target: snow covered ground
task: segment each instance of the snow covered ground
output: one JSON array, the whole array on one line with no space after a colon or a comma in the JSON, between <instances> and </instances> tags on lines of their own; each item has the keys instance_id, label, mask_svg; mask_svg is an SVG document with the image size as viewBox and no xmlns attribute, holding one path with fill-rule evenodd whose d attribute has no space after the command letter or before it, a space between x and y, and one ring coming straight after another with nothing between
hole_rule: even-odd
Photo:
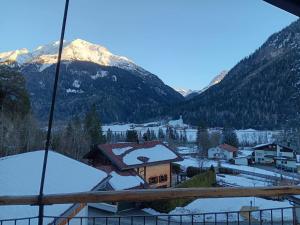
<instances>
[{"instance_id":1,"label":"snow covered ground","mask_svg":"<svg viewBox=\"0 0 300 225\"><path fill-rule=\"evenodd\" d=\"M239 174L241 175L235 175L221 174L217 174L216 177L217 183L222 186L244 187L257 187L272 186L272 182L270 180L254 176Z\"/></svg>"},{"instance_id":2,"label":"snow covered ground","mask_svg":"<svg viewBox=\"0 0 300 225\"><path fill-rule=\"evenodd\" d=\"M166 126L170 126L172 127L177 131L180 136L186 134L187 140L190 142L195 142L197 135L197 129L187 124L181 119L166 121L155 121L147 123L139 124L130 123L126 124L120 124L104 125L103 130L105 133L109 129L114 132L122 132L125 134L127 130L133 129L139 131L143 135L148 129L153 131L157 135L160 128L162 129L165 134L166 130ZM235 130L240 143L243 143L251 145L259 143L265 143L274 141L276 136L280 134L280 131L262 131L251 129L247 129L243 130ZM220 129L214 128L210 128L208 133L220 132Z\"/></svg>"},{"instance_id":3,"label":"snow covered ground","mask_svg":"<svg viewBox=\"0 0 300 225\"><path fill-rule=\"evenodd\" d=\"M279 173L272 171L262 169L251 166L237 165L232 164L225 162L221 162L220 165L223 168L227 168L239 171L244 171L249 173L258 174L265 176L269 176L276 177L280 178L281 177L293 180L293 176L287 176L283 175L283 176ZM180 165L183 170L190 166L197 167L208 168L212 166L217 167L218 163L217 161L208 159L203 159L199 160L190 156L186 156L183 161L177 162L176 163Z\"/></svg>"},{"instance_id":4,"label":"snow covered ground","mask_svg":"<svg viewBox=\"0 0 300 225\"><path fill-rule=\"evenodd\" d=\"M194 222L203 222L203 214L205 214L205 221L214 223L216 218L216 222L226 222L227 218L226 212L231 212L228 215L228 221L230 222L243 221L247 220L248 213L242 213L242 211L247 211L251 206L253 210L251 213L251 219L258 220L260 219L260 215L259 210L265 210L262 213L262 218L263 222L271 221L271 210L272 208L272 218L274 222L281 221L281 209L278 208L283 208L283 217L284 221L292 221L293 217L292 206L288 201L283 201L267 200L262 198L250 197L237 197L235 198L211 198L197 199L193 201L189 204L184 207L178 207L168 213L160 213L153 209L149 208L143 209L143 211L151 215L160 215L159 218L163 220L168 218L165 216L170 216L171 220L179 222L181 220L188 223L192 221L192 216L187 214L194 214L193 217ZM239 218L237 217L239 212Z\"/></svg>"},{"instance_id":5,"label":"snow covered ground","mask_svg":"<svg viewBox=\"0 0 300 225\"><path fill-rule=\"evenodd\" d=\"M232 198L200 199L195 200L186 206L184 207L178 207L168 214L194 214L218 212L217 218L217 222L226 221L226 214L222 214L221 212L237 212L241 211L243 207L249 207L251 206L257 208L258 210L265 209L291 207L290 203L287 201L279 201L267 200L262 198L246 197L240 197L236 198ZM292 220L292 209L285 209L283 215L285 221ZM273 210L273 220L281 221L281 210ZM270 221L271 215L271 211L262 211L262 219L265 221ZM229 221L237 221L237 213L229 213L228 217ZM207 214L205 218L207 222L214 222L215 218L213 214ZM252 218L259 219L259 211L251 213ZM194 220L199 222L203 221L203 215L199 216L195 216ZM191 221L191 216L184 216L182 220L187 222ZM240 213L240 221L246 220ZM173 219L178 220L178 215L177 217L173 217Z\"/></svg>"}]
</instances>

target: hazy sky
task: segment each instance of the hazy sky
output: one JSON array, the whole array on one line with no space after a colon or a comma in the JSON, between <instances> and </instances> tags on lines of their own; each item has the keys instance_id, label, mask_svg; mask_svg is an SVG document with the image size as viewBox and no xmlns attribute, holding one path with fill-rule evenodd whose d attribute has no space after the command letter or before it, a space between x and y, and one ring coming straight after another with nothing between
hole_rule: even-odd
<instances>
[{"instance_id":1,"label":"hazy sky","mask_svg":"<svg viewBox=\"0 0 300 225\"><path fill-rule=\"evenodd\" d=\"M222 70L229 69L244 57L250 54L266 40L268 36L296 20L296 17L260 0L116 0L70 0L70 8L65 40L79 38L108 47L111 52L128 57L151 72L157 75L166 83L171 86L195 89L199 89L208 84L210 80ZM0 15L0 52L22 48L34 49L39 45L55 41L59 39L64 4L63 0L10 0L1 2Z\"/></svg>"}]
</instances>

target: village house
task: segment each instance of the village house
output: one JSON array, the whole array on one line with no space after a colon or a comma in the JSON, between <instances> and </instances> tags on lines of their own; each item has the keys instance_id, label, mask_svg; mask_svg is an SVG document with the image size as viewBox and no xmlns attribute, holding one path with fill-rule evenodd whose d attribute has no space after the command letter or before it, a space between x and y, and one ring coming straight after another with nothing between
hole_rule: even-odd
<instances>
[{"instance_id":1,"label":"village house","mask_svg":"<svg viewBox=\"0 0 300 225\"><path fill-rule=\"evenodd\" d=\"M264 144L258 145L253 148L255 153L255 163L262 164L276 164L276 160L281 162L277 165L286 164L283 159L296 159L295 157L295 153L293 149L276 143L268 143Z\"/></svg>"},{"instance_id":2,"label":"village house","mask_svg":"<svg viewBox=\"0 0 300 225\"><path fill-rule=\"evenodd\" d=\"M143 187L146 183L138 176L130 174L119 174L113 171L109 172L95 168L55 152L49 151L46 174L44 194L48 194L69 193L106 190L124 190ZM44 151L36 151L0 158L0 178L1 182L0 189L0 195L37 195L39 190L44 153ZM125 208L128 209L133 207L127 203L124 204L92 203L86 204L45 205L45 213L54 217L60 217L70 218L69 222L64 219L60 219L56 221L51 218L46 219L47 224L66 225L80 224L80 221L76 220L75 217L87 217L103 215L103 211L114 213ZM27 217L34 217L38 215L38 206L22 205L23 206L8 205L4 206L0 206L0 220L5 219ZM82 221L81 225L88 225L88 221ZM32 220L30 224L34 225L36 221Z\"/></svg>"},{"instance_id":3,"label":"village house","mask_svg":"<svg viewBox=\"0 0 300 225\"><path fill-rule=\"evenodd\" d=\"M69 193L89 191L95 191L101 188L106 181L108 176L104 171L99 170L55 152L49 150L47 169L46 173L44 193L46 194ZM35 151L33 152L25 153L1 158L0 163L0 178L1 182L0 189L0 195L37 195L39 190L44 151ZM86 204L65 204L61 205L45 205L45 214L53 216L63 216L68 217L71 219L76 216L89 216L89 206ZM38 215L38 206L22 205L23 206L8 205L6 206L0 206L0 220L4 219L26 217L34 217ZM55 222L58 225L62 225L66 224L66 221L62 220ZM47 220L47 224L54 222L53 219L49 218ZM32 221L33 225L36 221Z\"/></svg>"},{"instance_id":4,"label":"village house","mask_svg":"<svg viewBox=\"0 0 300 225\"><path fill-rule=\"evenodd\" d=\"M171 186L172 182L172 162L182 161L181 157L174 151L160 141L148 141L150 142L138 143L128 143L106 144L97 145L93 150L86 154L84 158L87 159L89 164L100 169L105 167L120 174L127 173L139 176L144 182L145 180L144 188L166 188Z\"/></svg>"},{"instance_id":5,"label":"village house","mask_svg":"<svg viewBox=\"0 0 300 225\"><path fill-rule=\"evenodd\" d=\"M208 158L210 159L227 160L227 161L232 159L235 157L236 157L238 150L236 147L226 144L222 144L216 147L210 148L208 151Z\"/></svg>"},{"instance_id":6,"label":"village house","mask_svg":"<svg viewBox=\"0 0 300 225\"><path fill-rule=\"evenodd\" d=\"M297 153L292 149L292 148L275 143L266 143L268 144L264 144L258 145L253 148L255 153L255 163L262 164L270 164L275 166L276 168L291 172L295 172L300 173L300 156L295 154Z\"/></svg>"},{"instance_id":7,"label":"village house","mask_svg":"<svg viewBox=\"0 0 300 225\"><path fill-rule=\"evenodd\" d=\"M247 165L245 166L253 164L254 158L254 153L253 149L245 148L241 149L239 149L238 153L237 151L237 155L234 159L234 164L239 165Z\"/></svg>"}]
</instances>

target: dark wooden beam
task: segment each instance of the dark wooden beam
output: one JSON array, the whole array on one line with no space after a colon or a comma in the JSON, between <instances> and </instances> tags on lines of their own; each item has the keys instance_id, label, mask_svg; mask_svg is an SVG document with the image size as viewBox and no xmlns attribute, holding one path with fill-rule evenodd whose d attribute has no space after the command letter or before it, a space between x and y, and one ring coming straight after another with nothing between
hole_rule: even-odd
<instances>
[{"instance_id":1,"label":"dark wooden beam","mask_svg":"<svg viewBox=\"0 0 300 225\"><path fill-rule=\"evenodd\" d=\"M210 198L233 197L249 197L253 196L260 197L283 196L292 195L300 195L300 186L278 186L276 187L270 187L232 188L179 188L157 189L130 190L122 191L109 191L87 192L67 194L62 194L44 195L42 203L46 205L55 204L78 203L88 203L111 202L121 202L125 201L134 202L150 201L171 199L186 198L190 199L193 198ZM0 205L33 205L38 203L38 195L32 196L0 196Z\"/></svg>"},{"instance_id":2,"label":"dark wooden beam","mask_svg":"<svg viewBox=\"0 0 300 225\"><path fill-rule=\"evenodd\" d=\"M299 17L300 17L300 0L264 0L264 1L269 3L288 12L293 14Z\"/></svg>"}]
</instances>

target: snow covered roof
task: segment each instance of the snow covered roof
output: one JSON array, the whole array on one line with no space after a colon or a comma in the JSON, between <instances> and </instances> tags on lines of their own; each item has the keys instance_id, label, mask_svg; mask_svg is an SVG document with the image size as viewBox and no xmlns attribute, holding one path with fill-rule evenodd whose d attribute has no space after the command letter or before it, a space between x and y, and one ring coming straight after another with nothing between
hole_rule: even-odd
<instances>
[{"instance_id":1,"label":"snow covered roof","mask_svg":"<svg viewBox=\"0 0 300 225\"><path fill-rule=\"evenodd\" d=\"M281 147L282 149L279 151L284 152L293 152L293 149L289 147L273 142L272 143L268 143L257 145L252 148L255 150L261 150L276 151L277 149L276 147L277 145Z\"/></svg>"},{"instance_id":2,"label":"snow covered roof","mask_svg":"<svg viewBox=\"0 0 300 225\"><path fill-rule=\"evenodd\" d=\"M181 157L174 151L160 141L149 141L141 144L135 143L128 143L106 144L98 145L98 148L118 169L123 170L142 166L158 164L169 162L182 161Z\"/></svg>"},{"instance_id":3,"label":"snow covered roof","mask_svg":"<svg viewBox=\"0 0 300 225\"><path fill-rule=\"evenodd\" d=\"M44 193L48 194L67 193L89 191L96 187L103 179L107 177L107 173L55 152L49 150L47 170L46 173ZM37 195L39 191L44 151L37 151L1 158L0 159L0 195ZM38 215L38 206L19 205L17 206L13 205L11 206L0 206L0 219L16 218L36 216ZM64 204L58 205L45 206L45 215L52 216L59 216L72 206L72 204Z\"/></svg>"},{"instance_id":4,"label":"snow covered roof","mask_svg":"<svg viewBox=\"0 0 300 225\"><path fill-rule=\"evenodd\" d=\"M168 123L168 125L172 127L182 128L189 127L187 126L189 125L185 124L184 123L181 115L180 118L177 120L170 120Z\"/></svg>"},{"instance_id":5,"label":"snow covered roof","mask_svg":"<svg viewBox=\"0 0 300 225\"><path fill-rule=\"evenodd\" d=\"M145 182L142 178L137 175L131 174L133 175L121 175L118 173L114 171L110 173L111 179L108 181L110 185L113 189L117 191L120 190L125 190L129 189L138 188L144 185L145 183Z\"/></svg>"},{"instance_id":6,"label":"snow covered roof","mask_svg":"<svg viewBox=\"0 0 300 225\"><path fill-rule=\"evenodd\" d=\"M238 156L241 157L251 157L254 151L252 150L239 150L238 152Z\"/></svg>"},{"instance_id":7,"label":"snow covered roof","mask_svg":"<svg viewBox=\"0 0 300 225\"><path fill-rule=\"evenodd\" d=\"M254 149L259 148L271 145L276 144L272 142L268 143L266 143L257 145L252 148Z\"/></svg>"}]
</instances>

